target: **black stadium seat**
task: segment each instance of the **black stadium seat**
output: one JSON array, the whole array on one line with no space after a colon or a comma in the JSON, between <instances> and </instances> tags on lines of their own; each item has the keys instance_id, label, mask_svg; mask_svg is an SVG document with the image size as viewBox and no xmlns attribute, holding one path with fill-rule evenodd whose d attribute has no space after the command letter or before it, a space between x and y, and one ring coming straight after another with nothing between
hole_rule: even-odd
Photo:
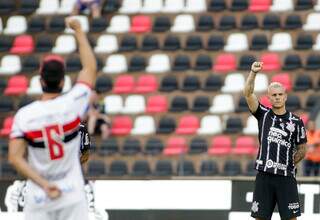
<instances>
[{"instance_id":1,"label":"black stadium seat","mask_svg":"<svg viewBox=\"0 0 320 220\"><path fill-rule=\"evenodd\" d=\"M218 166L216 162L212 160L205 160L201 162L200 173L201 176L211 176L218 175L219 173L219 171Z\"/></svg>"},{"instance_id":2,"label":"black stadium seat","mask_svg":"<svg viewBox=\"0 0 320 220\"><path fill-rule=\"evenodd\" d=\"M296 91L304 91L310 89L314 88L313 87L312 82L312 80L310 76L305 74L299 74L296 79L294 84L294 88L292 88Z\"/></svg>"},{"instance_id":3,"label":"black stadium seat","mask_svg":"<svg viewBox=\"0 0 320 220\"><path fill-rule=\"evenodd\" d=\"M18 13L21 14L32 14L38 7L39 9L39 1L37 0L20 0L20 7L18 9Z\"/></svg>"},{"instance_id":4,"label":"black stadium seat","mask_svg":"<svg viewBox=\"0 0 320 220\"><path fill-rule=\"evenodd\" d=\"M203 88L204 91L219 91L221 88L223 84L223 81L221 76L219 75L211 75L207 77Z\"/></svg>"},{"instance_id":5,"label":"black stadium seat","mask_svg":"<svg viewBox=\"0 0 320 220\"><path fill-rule=\"evenodd\" d=\"M219 23L219 27L218 29L222 31L228 31L234 29L236 29L236 20L234 16L229 15L226 15L222 16Z\"/></svg>"},{"instance_id":6,"label":"black stadium seat","mask_svg":"<svg viewBox=\"0 0 320 220\"><path fill-rule=\"evenodd\" d=\"M178 84L177 78L174 76L169 75L164 77L163 77L161 82L159 90L165 92L171 92L179 89Z\"/></svg>"},{"instance_id":7,"label":"black stadium seat","mask_svg":"<svg viewBox=\"0 0 320 220\"><path fill-rule=\"evenodd\" d=\"M28 72L26 73L37 71L39 70L40 62L39 64L39 59L37 57L33 56L28 56L24 58L22 62L22 72Z\"/></svg>"},{"instance_id":8,"label":"black stadium seat","mask_svg":"<svg viewBox=\"0 0 320 220\"><path fill-rule=\"evenodd\" d=\"M210 105L209 98L208 96L199 96L195 97L191 111L192 110L194 112L205 112L209 109Z\"/></svg>"},{"instance_id":9,"label":"black stadium seat","mask_svg":"<svg viewBox=\"0 0 320 220\"><path fill-rule=\"evenodd\" d=\"M242 11L247 10L248 6L248 0L233 0L231 4L230 10L233 11Z\"/></svg>"},{"instance_id":10,"label":"black stadium seat","mask_svg":"<svg viewBox=\"0 0 320 220\"><path fill-rule=\"evenodd\" d=\"M241 170L241 166L239 162L240 161L228 160L227 160L224 165L223 170L223 174L227 176L236 176L241 174L242 173Z\"/></svg>"},{"instance_id":11,"label":"black stadium seat","mask_svg":"<svg viewBox=\"0 0 320 220\"><path fill-rule=\"evenodd\" d=\"M108 25L108 20L103 17L99 18L93 18L90 23L90 32L101 32L105 31Z\"/></svg>"},{"instance_id":12,"label":"black stadium seat","mask_svg":"<svg viewBox=\"0 0 320 220\"><path fill-rule=\"evenodd\" d=\"M312 9L315 1L311 0L298 0L296 1L295 10L307 10Z\"/></svg>"},{"instance_id":13,"label":"black stadium seat","mask_svg":"<svg viewBox=\"0 0 320 220\"><path fill-rule=\"evenodd\" d=\"M294 15L288 15L285 20L284 29L290 30L297 29L301 28L302 26L302 21L300 16L296 14L292 14Z\"/></svg>"},{"instance_id":14,"label":"black stadium seat","mask_svg":"<svg viewBox=\"0 0 320 220\"><path fill-rule=\"evenodd\" d=\"M226 5L225 0L210 0L208 7L208 10L211 11L215 12L220 11L222 11L226 9Z\"/></svg>"},{"instance_id":15,"label":"black stadium seat","mask_svg":"<svg viewBox=\"0 0 320 220\"><path fill-rule=\"evenodd\" d=\"M249 71L251 68L252 63L256 61L256 57L252 55L242 55L240 58L239 64L238 66L238 70L244 70Z\"/></svg>"},{"instance_id":16,"label":"black stadium seat","mask_svg":"<svg viewBox=\"0 0 320 220\"><path fill-rule=\"evenodd\" d=\"M237 117L231 117L227 119L226 123L226 127L225 132L228 133L236 133L241 132L243 128L243 124L241 118Z\"/></svg>"},{"instance_id":17,"label":"black stadium seat","mask_svg":"<svg viewBox=\"0 0 320 220\"><path fill-rule=\"evenodd\" d=\"M96 89L97 93L104 93L109 91L112 90L113 85L112 80L109 76L99 76L98 78L97 76L95 87L95 91Z\"/></svg>"},{"instance_id":18,"label":"black stadium seat","mask_svg":"<svg viewBox=\"0 0 320 220\"><path fill-rule=\"evenodd\" d=\"M205 139L204 138L196 137L192 139L190 143L189 154L196 154L203 153L207 152L208 146L208 145Z\"/></svg>"},{"instance_id":19,"label":"black stadium seat","mask_svg":"<svg viewBox=\"0 0 320 220\"><path fill-rule=\"evenodd\" d=\"M302 67L302 62L300 56L297 54L290 54L286 56L284 60L284 63L282 67L283 70L293 70L298 69Z\"/></svg>"},{"instance_id":20,"label":"black stadium seat","mask_svg":"<svg viewBox=\"0 0 320 220\"><path fill-rule=\"evenodd\" d=\"M110 166L110 169L108 173L109 176L123 176L128 174L128 170L127 163L125 161L121 160L116 160L112 161L112 162Z\"/></svg>"},{"instance_id":21,"label":"black stadium seat","mask_svg":"<svg viewBox=\"0 0 320 220\"><path fill-rule=\"evenodd\" d=\"M156 162L155 170L153 174L156 176L169 176L173 175L173 170L171 161L167 160L160 160Z\"/></svg>"},{"instance_id":22,"label":"black stadium seat","mask_svg":"<svg viewBox=\"0 0 320 220\"><path fill-rule=\"evenodd\" d=\"M103 161L97 160L89 160L88 164L88 168L87 175L93 177L98 177L106 175L106 167Z\"/></svg>"},{"instance_id":23,"label":"black stadium seat","mask_svg":"<svg viewBox=\"0 0 320 220\"><path fill-rule=\"evenodd\" d=\"M208 15L200 15L197 25L197 31L211 31L215 27L212 16Z\"/></svg>"},{"instance_id":24,"label":"black stadium seat","mask_svg":"<svg viewBox=\"0 0 320 220\"><path fill-rule=\"evenodd\" d=\"M201 36L195 35L191 35L187 37L186 44L184 49L187 50L193 51L195 50L199 50L203 48L203 44L202 41Z\"/></svg>"},{"instance_id":25,"label":"black stadium seat","mask_svg":"<svg viewBox=\"0 0 320 220\"><path fill-rule=\"evenodd\" d=\"M9 14L15 10L15 2L13 1L4 0L0 0L0 15L11 15Z\"/></svg>"},{"instance_id":26,"label":"black stadium seat","mask_svg":"<svg viewBox=\"0 0 320 220\"><path fill-rule=\"evenodd\" d=\"M190 58L186 55L177 55L174 60L172 68L173 71L185 71L189 69L190 69L191 65Z\"/></svg>"},{"instance_id":27,"label":"black stadium seat","mask_svg":"<svg viewBox=\"0 0 320 220\"><path fill-rule=\"evenodd\" d=\"M160 17L156 17L153 24L153 32L164 32L169 30L171 26L171 22L169 18L170 17L164 16L158 16Z\"/></svg>"},{"instance_id":28,"label":"black stadium seat","mask_svg":"<svg viewBox=\"0 0 320 220\"><path fill-rule=\"evenodd\" d=\"M4 35L0 35L0 52L8 52L12 46L13 40L13 38L9 36Z\"/></svg>"},{"instance_id":29,"label":"black stadium seat","mask_svg":"<svg viewBox=\"0 0 320 220\"><path fill-rule=\"evenodd\" d=\"M159 43L157 37L153 35L146 35L143 39L141 49L143 51L150 51L159 49Z\"/></svg>"},{"instance_id":30,"label":"black stadium seat","mask_svg":"<svg viewBox=\"0 0 320 220\"><path fill-rule=\"evenodd\" d=\"M212 66L212 59L209 55L203 54L199 54L196 59L195 63L194 70L202 71L207 70L211 70Z\"/></svg>"},{"instance_id":31,"label":"black stadium seat","mask_svg":"<svg viewBox=\"0 0 320 220\"><path fill-rule=\"evenodd\" d=\"M196 76L188 76L186 77L185 77L183 82L181 90L184 91L188 92L195 91L200 89L200 82L198 77Z\"/></svg>"},{"instance_id":32,"label":"black stadium seat","mask_svg":"<svg viewBox=\"0 0 320 220\"><path fill-rule=\"evenodd\" d=\"M40 32L45 31L45 24L46 26L45 21L46 20L41 17L36 16L34 16L36 17L33 17L29 20L28 25L28 32L31 33L36 33Z\"/></svg>"},{"instance_id":33,"label":"black stadium seat","mask_svg":"<svg viewBox=\"0 0 320 220\"><path fill-rule=\"evenodd\" d=\"M161 139L156 138L152 137L153 138L148 139L146 143L144 151L146 154L155 155L161 154L163 150L164 146L163 141L162 143Z\"/></svg>"},{"instance_id":34,"label":"black stadium seat","mask_svg":"<svg viewBox=\"0 0 320 220\"><path fill-rule=\"evenodd\" d=\"M168 109L172 112L180 112L187 111L189 109L188 104L187 98L183 96L176 96L172 99L170 109Z\"/></svg>"},{"instance_id":35,"label":"black stadium seat","mask_svg":"<svg viewBox=\"0 0 320 220\"><path fill-rule=\"evenodd\" d=\"M4 96L0 96L0 112L9 112L14 110L14 101L12 97Z\"/></svg>"},{"instance_id":36,"label":"black stadium seat","mask_svg":"<svg viewBox=\"0 0 320 220\"><path fill-rule=\"evenodd\" d=\"M268 30L272 30L281 28L280 27L280 17L278 15L274 14L267 14L263 19L263 26L262 24L263 29Z\"/></svg>"},{"instance_id":37,"label":"black stadium seat","mask_svg":"<svg viewBox=\"0 0 320 220\"><path fill-rule=\"evenodd\" d=\"M48 31L51 32L63 32L65 28L65 18L62 16L53 16L49 22L49 26Z\"/></svg>"},{"instance_id":38,"label":"black stadium seat","mask_svg":"<svg viewBox=\"0 0 320 220\"><path fill-rule=\"evenodd\" d=\"M162 117L159 122L159 125L157 129L157 133L160 134L168 134L174 132L176 128L176 123L174 119L175 118L169 117Z\"/></svg>"},{"instance_id":39,"label":"black stadium seat","mask_svg":"<svg viewBox=\"0 0 320 220\"><path fill-rule=\"evenodd\" d=\"M268 48L268 40L266 35L264 34L255 34L257 35L253 35L251 42L251 44L250 49L253 50L264 50Z\"/></svg>"},{"instance_id":40,"label":"black stadium seat","mask_svg":"<svg viewBox=\"0 0 320 220\"><path fill-rule=\"evenodd\" d=\"M164 43L162 49L162 50L173 51L179 50L181 47L181 45L179 37L174 35L169 35L165 38Z\"/></svg>"},{"instance_id":41,"label":"black stadium seat","mask_svg":"<svg viewBox=\"0 0 320 220\"><path fill-rule=\"evenodd\" d=\"M196 175L196 174L193 162L190 160L182 160L184 161L179 161L177 167L177 175L182 176L192 176Z\"/></svg>"},{"instance_id":42,"label":"black stadium seat","mask_svg":"<svg viewBox=\"0 0 320 220\"><path fill-rule=\"evenodd\" d=\"M208 41L206 49L208 50L215 51L222 50L225 44L223 36L215 35L211 35L208 39Z\"/></svg>"},{"instance_id":43,"label":"black stadium seat","mask_svg":"<svg viewBox=\"0 0 320 220\"><path fill-rule=\"evenodd\" d=\"M137 49L137 40L135 36L133 35L125 35L122 39L120 43L119 50L124 52L133 51Z\"/></svg>"},{"instance_id":44,"label":"black stadium seat","mask_svg":"<svg viewBox=\"0 0 320 220\"><path fill-rule=\"evenodd\" d=\"M131 59L129 63L129 65L128 69L130 72L137 71L144 71L146 66L146 61L144 57L139 55L134 55Z\"/></svg>"},{"instance_id":45,"label":"black stadium seat","mask_svg":"<svg viewBox=\"0 0 320 220\"><path fill-rule=\"evenodd\" d=\"M303 34L299 34L296 41L295 49L298 50L307 50L312 49L312 47L314 43L313 38L311 34L301 33Z\"/></svg>"},{"instance_id":46,"label":"black stadium seat","mask_svg":"<svg viewBox=\"0 0 320 220\"><path fill-rule=\"evenodd\" d=\"M141 145L140 140L139 140L135 138L129 138L127 139L126 139L123 145L122 150L122 154L125 155L133 155L137 154L141 152Z\"/></svg>"},{"instance_id":47,"label":"black stadium seat","mask_svg":"<svg viewBox=\"0 0 320 220\"><path fill-rule=\"evenodd\" d=\"M53 46L53 40L51 36L46 34L41 34L43 35L39 35L36 42L35 49L38 52L48 52L52 50Z\"/></svg>"},{"instance_id":48,"label":"black stadium seat","mask_svg":"<svg viewBox=\"0 0 320 220\"><path fill-rule=\"evenodd\" d=\"M257 15L251 14L247 14L243 16L241 22L241 27L239 27L243 30L250 30L257 29L259 27L258 20L256 16Z\"/></svg>"},{"instance_id":49,"label":"black stadium seat","mask_svg":"<svg viewBox=\"0 0 320 220\"><path fill-rule=\"evenodd\" d=\"M293 112L300 109L301 109L301 103L299 97L295 95L288 95L286 103L286 109L289 109L287 110Z\"/></svg>"},{"instance_id":50,"label":"black stadium seat","mask_svg":"<svg viewBox=\"0 0 320 220\"><path fill-rule=\"evenodd\" d=\"M139 160L134 162L131 174L132 176L136 176L143 177L147 176L151 174L151 171L148 161L144 160Z\"/></svg>"},{"instance_id":51,"label":"black stadium seat","mask_svg":"<svg viewBox=\"0 0 320 220\"><path fill-rule=\"evenodd\" d=\"M103 140L99 149L99 151L98 153L102 156L107 156L112 155L119 152L119 147L117 139L113 138L108 138L107 140Z\"/></svg>"},{"instance_id":52,"label":"black stadium seat","mask_svg":"<svg viewBox=\"0 0 320 220\"><path fill-rule=\"evenodd\" d=\"M310 70L315 70L320 69L320 55L316 54L310 54L307 58L306 62L305 69Z\"/></svg>"}]
</instances>

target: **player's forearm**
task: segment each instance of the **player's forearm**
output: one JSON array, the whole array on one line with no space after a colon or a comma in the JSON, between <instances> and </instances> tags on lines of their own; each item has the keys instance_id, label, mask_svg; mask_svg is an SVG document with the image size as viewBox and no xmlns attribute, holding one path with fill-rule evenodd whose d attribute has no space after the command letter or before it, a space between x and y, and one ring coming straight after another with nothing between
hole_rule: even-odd
<instances>
[{"instance_id":1,"label":"player's forearm","mask_svg":"<svg viewBox=\"0 0 320 220\"><path fill-rule=\"evenodd\" d=\"M299 145L297 149L297 151L294 156L294 164L296 165L303 159L304 159L305 156L307 151L307 148L305 144L301 144L303 145Z\"/></svg>"},{"instance_id":2,"label":"player's forearm","mask_svg":"<svg viewBox=\"0 0 320 220\"><path fill-rule=\"evenodd\" d=\"M255 78L257 73L256 73L252 71L250 71L249 75L246 81L243 93L245 97L248 97L253 94L254 90L254 86Z\"/></svg>"}]
</instances>

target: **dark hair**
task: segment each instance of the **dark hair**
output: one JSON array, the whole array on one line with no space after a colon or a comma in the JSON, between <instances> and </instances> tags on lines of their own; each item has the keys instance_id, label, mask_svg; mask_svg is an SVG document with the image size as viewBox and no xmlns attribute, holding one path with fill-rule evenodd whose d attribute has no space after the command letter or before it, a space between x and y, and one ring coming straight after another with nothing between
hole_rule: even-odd
<instances>
[{"instance_id":1,"label":"dark hair","mask_svg":"<svg viewBox=\"0 0 320 220\"><path fill-rule=\"evenodd\" d=\"M62 92L62 88L60 86L61 81L64 79L65 71L64 63L63 62L62 58L61 58L57 56L47 56L49 57L45 58L41 66L40 71L41 79L43 80L45 85L42 86L43 91L47 93L58 93Z\"/></svg>"}]
</instances>

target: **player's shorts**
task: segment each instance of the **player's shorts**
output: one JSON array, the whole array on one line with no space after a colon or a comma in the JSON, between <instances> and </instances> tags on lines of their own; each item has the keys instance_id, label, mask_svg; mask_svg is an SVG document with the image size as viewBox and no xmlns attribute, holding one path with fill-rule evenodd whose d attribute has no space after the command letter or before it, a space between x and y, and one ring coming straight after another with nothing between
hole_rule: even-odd
<instances>
[{"instance_id":1,"label":"player's shorts","mask_svg":"<svg viewBox=\"0 0 320 220\"><path fill-rule=\"evenodd\" d=\"M301 215L300 205L298 195L297 183L295 178L293 177L277 175L269 173L262 172L258 172L255 182L255 186L251 211L251 216L255 218L270 220L276 204L277 204L280 215L282 219L290 219Z\"/></svg>"},{"instance_id":2,"label":"player's shorts","mask_svg":"<svg viewBox=\"0 0 320 220\"><path fill-rule=\"evenodd\" d=\"M35 211L33 210L29 212L25 212L25 219L28 220L89 220L88 209L87 201L85 199L80 202L71 205L63 208L52 211L44 211L38 210L40 211Z\"/></svg>"}]
</instances>

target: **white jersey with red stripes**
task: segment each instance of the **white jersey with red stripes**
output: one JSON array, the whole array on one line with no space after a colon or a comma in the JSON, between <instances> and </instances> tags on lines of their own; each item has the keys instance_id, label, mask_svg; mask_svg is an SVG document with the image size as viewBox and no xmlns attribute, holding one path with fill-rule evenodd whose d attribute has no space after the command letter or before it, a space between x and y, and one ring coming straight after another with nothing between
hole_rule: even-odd
<instances>
[{"instance_id":1,"label":"white jersey with red stripes","mask_svg":"<svg viewBox=\"0 0 320 220\"><path fill-rule=\"evenodd\" d=\"M24 138L28 144L28 161L31 167L35 170L42 176L59 187L62 192L62 196L55 200L50 200L42 188L29 179L27 183L26 202L25 209L30 210L40 209L45 210L53 210L61 208L79 201L85 198L83 177L79 160L80 135L78 133L80 122L84 116L88 109L91 90L88 86L82 83L77 83L69 92L56 98L44 101L40 100L32 103L20 109L15 116L11 133L11 138Z\"/></svg>"}]
</instances>

